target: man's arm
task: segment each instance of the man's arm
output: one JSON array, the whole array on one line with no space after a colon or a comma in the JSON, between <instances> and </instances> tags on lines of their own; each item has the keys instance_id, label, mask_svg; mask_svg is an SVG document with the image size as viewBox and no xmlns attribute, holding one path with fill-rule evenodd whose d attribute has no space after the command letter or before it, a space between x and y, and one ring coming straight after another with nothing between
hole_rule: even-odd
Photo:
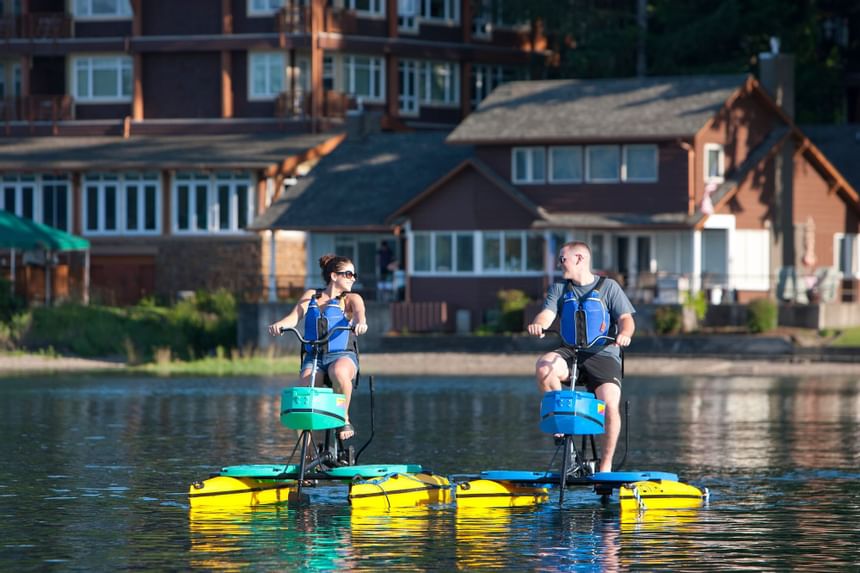
<instances>
[{"instance_id":1,"label":"man's arm","mask_svg":"<svg viewBox=\"0 0 860 573\"><path fill-rule=\"evenodd\" d=\"M528 325L527 330L530 335L542 337L544 336L544 332L553 322L557 313L550 309L544 309L536 315L531 324Z\"/></svg>"},{"instance_id":2,"label":"man's arm","mask_svg":"<svg viewBox=\"0 0 860 573\"><path fill-rule=\"evenodd\" d=\"M618 325L619 330L615 340L615 344L621 347L625 347L630 345L632 337L635 331L635 322L632 313L626 313L619 316Z\"/></svg>"}]
</instances>

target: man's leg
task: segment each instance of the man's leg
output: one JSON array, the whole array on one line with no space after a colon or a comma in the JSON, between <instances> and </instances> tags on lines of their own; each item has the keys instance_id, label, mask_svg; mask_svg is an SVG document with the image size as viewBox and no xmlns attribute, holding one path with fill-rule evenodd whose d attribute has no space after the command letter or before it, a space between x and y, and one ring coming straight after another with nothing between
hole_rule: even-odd
<instances>
[{"instance_id":1,"label":"man's leg","mask_svg":"<svg viewBox=\"0 0 860 573\"><path fill-rule=\"evenodd\" d=\"M356 374L356 367L354 362L349 358L345 357L341 357L334 362L329 368L328 373L333 385L333 389L336 393L343 394L345 398L345 425L350 424L349 419L349 406L353 387L352 382ZM337 436L343 440L351 438L354 434L354 430L341 430Z\"/></svg>"},{"instance_id":2,"label":"man's leg","mask_svg":"<svg viewBox=\"0 0 860 573\"><path fill-rule=\"evenodd\" d=\"M620 406L621 388L613 382L605 382L596 387L595 393L596 397L605 402L605 423L602 447L602 458L598 472L608 472L612 471L612 462L621 428Z\"/></svg>"},{"instance_id":3,"label":"man's leg","mask_svg":"<svg viewBox=\"0 0 860 573\"><path fill-rule=\"evenodd\" d=\"M562 356L555 352L550 352L540 357L536 364L536 380L539 391L542 393L555 390L561 390L561 382L569 377L569 369L566 361Z\"/></svg>"}]
</instances>

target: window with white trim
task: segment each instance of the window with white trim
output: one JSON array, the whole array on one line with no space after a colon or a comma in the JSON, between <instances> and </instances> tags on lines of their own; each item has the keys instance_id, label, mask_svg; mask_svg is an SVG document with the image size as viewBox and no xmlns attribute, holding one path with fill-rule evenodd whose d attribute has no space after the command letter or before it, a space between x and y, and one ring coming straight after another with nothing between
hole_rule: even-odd
<instances>
[{"instance_id":1,"label":"window with white trim","mask_svg":"<svg viewBox=\"0 0 860 573\"><path fill-rule=\"evenodd\" d=\"M419 0L419 15L422 19L430 21L438 21L450 23L458 23L460 18L459 9L459 0Z\"/></svg>"},{"instance_id":2,"label":"window with white trim","mask_svg":"<svg viewBox=\"0 0 860 573\"><path fill-rule=\"evenodd\" d=\"M176 173L173 184L173 233L180 234L241 232L246 228L255 215L254 186L250 177L245 174L223 173L210 174L204 173Z\"/></svg>"},{"instance_id":3,"label":"window with white trim","mask_svg":"<svg viewBox=\"0 0 860 573\"><path fill-rule=\"evenodd\" d=\"M95 103L130 102L132 98L132 58L128 56L99 56L95 57L72 57L73 81L73 92L76 102Z\"/></svg>"},{"instance_id":4,"label":"window with white trim","mask_svg":"<svg viewBox=\"0 0 860 573\"><path fill-rule=\"evenodd\" d=\"M385 16L385 0L347 0L346 7L357 12L359 15L378 16Z\"/></svg>"},{"instance_id":5,"label":"window with white trim","mask_svg":"<svg viewBox=\"0 0 860 573\"><path fill-rule=\"evenodd\" d=\"M116 19L130 19L132 15L131 5L129 0L74 0L73 5L73 14L75 18L79 20Z\"/></svg>"},{"instance_id":6,"label":"window with white trim","mask_svg":"<svg viewBox=\"0 0 860 573\"><path fill-rule=\"evenodd\" d=\"M274 99L285 90L286 61L284 52L251 52L249 56L249 63L248 68L249 78L248 82L249 90L248 97L253 100Z\"/></svg>"},{"instance_id":7,"label":"window with white trim","mask_svg":"<svg viewBox=\"0 0 860 573\"><path fill-rule=\"evenodd\" d=\"M512 81L525 79L526 74L524 69L517 68L506 66L494 66L490 65L474 64L471 71L472 104L474 108L497 87L507 82Z\"/></svg>"},{"instance_id":8,"label":"window with white trim","mask_svg":"<svg viewBox=\"0 0 860 573\"><path fill-rule=\"evenodd\" d=\"M554 146L549 148L549 181L552 183L578 183L583 181L583 152L581 146Z\"/></svg>"},{"instance_id":9,"label":"window with white trim","mask_svg":"<svg viewBox=\"0 0 860 573\"><path fill-rule=\"evenodd\" d=\"M658 179L658 149L656 145L652 144L634 144L623 146L623 168L622 170L623 180L629 182L656 182Z\"/></svg>"},{"instance_id":10,"label":"window with white trim","mask_svg":"<svg viewBox=\"0 0 860 573\"><path fill-rule=\"evenodd\" d=\"M83 192L82 217L84 233L90 235L108 235L113 234L136 235L153 235L161 233L161 180L157 173L92 173L84 176L82 186Z\"/></svg>"},{"instance_id":11,"label":"window with white trim","mask_svg":"<svg viewBox=\"0 0 860 573\"><path fill-rule=\"evenodd\" d=\"M858 248L860 240L860 235L856 234L848 234L838 233L834 235L834 257L835 265L844 278L855 278L860 276L860 248Z\"/></svg>"},{"instance_id":12,"label":"window with white trim","mask_svg":"<svg viewBox=\"0 0 860 573\"><path fill-rule=\"evenodd\" d=\"M616 182L620 180L621 155L619 146L615 145L598 145L586 147L586 181L591 182Z\"/></svg>"},{"instance_id":13,"label":"window with white trim","mask_svg":"<svg viewBox=\"0 0 860 573\"><path fill-rule=\"evenodd\" d=\"M434 232L420 232L413 234L413 269L417 272L430 272L438 274L465 273L474 273L474 232L450 232L436 231Z\"/></svg>"},{"instance_id":14,"label":"window with white trim","mask_svg":"<svg viewBox=\"0 0 860 573\"><path fill-rule=\"evenodd\" d=\"M41 217L37 216L36 221L49 226L66 231L71 231L71 186L68 175L42 175L40 187L37 191L37 203L41 203Z\"/></svg>"},{"instance_id":15,"label":"window with white trim","mask_svg":"<svg viewBox=\"0 0 860 573\"><path fill-rule=\"evenodd\" d=\"M519 184L538 183L543 183L545 180L545 147L516 147L512 149L512 181Z\"/></svg>"},{"instance_id":16,"label":"window with white trim","mask_svg":"<svg viewBox=\"0 0 860 573\"><path fill-rule=\"evenodd\" d=\"M249 16L264 16L271 15L279 11L285 4L286 0L249 0L247 6L247 12Z\"/></svg>"},{"instance_id":17,"label":"window with white trim","mask_svg":"<svg viewBox=\"0 0 860 573\"><path fill-rule=\"evenodd\" d=\"M385 80L384 62L382 58L366 56L343 56L345 91L352 96L374 101L383 101Z\"/></svg>"},{"instance_id":18,"label":"window with white trim","mask_svg":"<svg viewBox=\"0 0 860 573\"><path fill-rule=\"evenodd\" d=\"M460 101L459 64L455 62L449 62L414 60L400 60L399 65L400 80L399 85L399 101L401 110L407 113L418 114L418 104L452 107L458 106Z\"/></svg>"},{"instance_id":19,"label":"window with white trim","mask_svg":"<svg viewBox=\"0 0 860 573\"><path fill-rule=\"evenodd\" d=\"M24 218L56 228L67 231L71 229L71 185L68 175L5 174L0 181L0 209Z\"/></svg>"},{"instance_id":20,"label":"window with white trim","mask_svg":"<svg viewBox=\"0 0 860 573\"><path fill-rule=\"evenodd\" d=\"M719 183L724 181L724 149L721 144L713 143L706 143L704 146L704 178L706 183Z\"/></svg>"},{"instance_id":21,"label":"window with white trim","mask_svg":"<svg viewBox=\"0 0 860 573\"><path fill-rule=\"evenodd\" d=\"M488 272L497 271L508 273L520 273L541 272L544 267L544 256L545 242L542 234L519 231L482 232L482 248L483 270Z\"/></svg>"}]
</instances>

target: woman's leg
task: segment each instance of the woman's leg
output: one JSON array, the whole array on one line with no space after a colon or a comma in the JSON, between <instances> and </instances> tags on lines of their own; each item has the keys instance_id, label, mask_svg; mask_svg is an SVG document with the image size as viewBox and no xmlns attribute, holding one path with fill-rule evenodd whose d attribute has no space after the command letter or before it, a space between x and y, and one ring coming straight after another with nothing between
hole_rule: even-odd
<instances>
[{"instance_id":1,"label":"woman's leg","mask_svg":"<svg viewBox=\"0 0 860 573\"><path fill-rule=\"evenodd\" d=\"M356 366L352 359L345 357L341 357L329 366L328 371L329 377L332 382L333 388L336 393L343 394L345 398L345 425L350 424L349 417L349 408L352 390L352 382L355 377L357 371ZM343 440L351 438L354 434L354 430L348 429L339 431L339 438Z\"/></svg>"}]
</instances>

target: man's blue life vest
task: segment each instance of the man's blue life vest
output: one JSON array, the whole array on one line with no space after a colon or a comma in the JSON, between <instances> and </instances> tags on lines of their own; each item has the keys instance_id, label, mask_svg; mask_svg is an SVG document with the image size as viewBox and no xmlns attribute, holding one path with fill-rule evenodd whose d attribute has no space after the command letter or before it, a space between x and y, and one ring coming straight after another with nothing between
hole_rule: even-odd
<instances>
[{"instance_id":1,"label":"man's blue life vest","mask_svg":"<svg viewBox=\"0 0 860 573\"><path fill-rule=\"evenodd\" d=\"M600 336L608 335L610 327L610 317L607 307L602 299L600 290L606 278L601 276L595 286L579 298L574 291L572 282L568 281L563 297L560 321L562 339L567 345L579 347L591 346L592 342L596 346L605 344L608 342L605 338L597 340Z\"/></svg>"},{"instance_id":2,"label":"man's blue life vest","mask_svg":"<svg viewBox=\"0 0 860 573\"><path fill-rule=\"evenodd\" d=\"M318 290L309 302L305 315L304 336L307 340L318 340L326 336L330 330L340 326L349 326L350 322L347 318L341 305L343 303L342 298L333 299L321 310L316 300L322 293ZM341 330L331 336L327 344L322 348L322 352L336 352L354 349L350 346L351 331ZM314 352L314 347L310 344L305 344L305 352Z\"/></svg>"}]
</instances>

